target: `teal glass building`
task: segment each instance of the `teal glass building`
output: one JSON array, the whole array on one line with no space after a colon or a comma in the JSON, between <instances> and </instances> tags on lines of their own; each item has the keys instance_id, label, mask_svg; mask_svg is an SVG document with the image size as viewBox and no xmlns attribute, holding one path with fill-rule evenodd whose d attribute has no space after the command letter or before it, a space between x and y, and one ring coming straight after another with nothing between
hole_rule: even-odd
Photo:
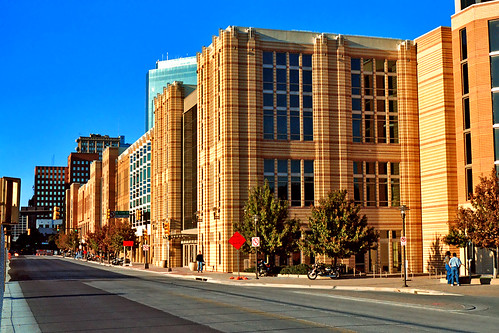
<instances>
[{"instance_id":1,"label":"teal glass building","mask_svg":"<svg viewBox=\"0 0 499 333\"><path fill-rule=\"evenodd\" d=\"M149 131L154 126L154 99L158 93L163 93L163 88L175 81L180 81L187 85L197 85L197 64L196 56L162 61L156 61L156 69L149 70L146 76L146 108L145 131Z\"/></svg>"}]
</instances>

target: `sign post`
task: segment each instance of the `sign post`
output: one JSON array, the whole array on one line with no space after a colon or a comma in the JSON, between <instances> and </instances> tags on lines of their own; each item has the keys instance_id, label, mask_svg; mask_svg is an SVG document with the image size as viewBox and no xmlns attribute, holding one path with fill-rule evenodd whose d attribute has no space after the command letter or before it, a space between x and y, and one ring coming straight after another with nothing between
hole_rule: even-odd
<instances>
[{"instance_id":1,"label":"sign post","mask_svg":"<svg viewBox=\"0 0 499 333\"><path fill-rule=\"evenodd\" d=\"M237 264L238 274L238 280L240 276L240 271L239 267L240 261L240 248L246 241L246 240L239 232L235 232L233 236L229 239L229 243L235 248L236 248L238 256Z\"/></svg>"}]
</instances>

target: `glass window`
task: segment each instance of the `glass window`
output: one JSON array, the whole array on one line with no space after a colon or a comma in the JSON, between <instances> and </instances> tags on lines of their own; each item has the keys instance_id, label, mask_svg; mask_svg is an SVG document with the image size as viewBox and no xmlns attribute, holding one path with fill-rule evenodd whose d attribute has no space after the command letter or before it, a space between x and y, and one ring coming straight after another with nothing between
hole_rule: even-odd
<instances>
[{"instance_id":1,"label":"glass window","mask_svg":"<svg viewBox=\"0 0 499 333\"><path fill-rule=\"evenodd\" d=\"M303 108L312 108L312 96L308 95L304 95L303 98Z\"/></svg>"},{"instance_id":2,"label":"glass window","mask_svg":"<svg viewBox=\"0 0 499 333\"><path fill-rule=\"evenodd\" d=\"M352 98L352 110L359 111L361 111L361 99L359 98Z\"/></svg>"},{"instance_id":3,"label":"glass window","mask_svg":"<svg viewBox=\"0 0 499 333\"><path fill-rule=\"evenodd\" d=\"M376 173L375 166L376 168L376 163L374 162L366 162L366 174L375 175Z\"/></svg>"},{"instance_id":4,"label":"glass window","mask_svg":"<svg viewBox=\"0 0 499 333\"><path fill-rule=\"evenodd\" d=\"M398 109L397 100L389 100L389 112L393 112L396 113L398 112Z\"/></svg>"},{"instance_id":5,"label":"glass window","mask_svg":"<svg viewBox=\"0 0 499 333\"><path fill-rule=\"evenodd\" d=\"M358 143L362 142L362 115L360 114L353 114L352 117L353 142L358 142Z\"/></svg>"},{"instance_id":6,"label":"glass window","mask_svg":"<svg viewBox=\"0 0 499 333\"><path fill-rule=\"evenodd\" d=\"M489 42L490 52L492 52L499 51L499 20L495 20L493 21L489 21Z\"/></svg>"},{"instance_id":7,"label":"glass window","mask_svg":"<svg viewBox=\"0 0 499 333\"><path fill-rule=\"evenodd\" d=\"M388 76L388 92L389 96L397 96L397 77L395 76Z\"/></svg>"},{"instance_id":8,"label":"glass window","mask_svg":"<svg viewBox=\"0 0 499 333\"><path fill-rule=\"evenodd\" d=\"M378 143L386 143L386 119L385 115L377 115L377 133Z\"/></svg>"},{"instance_id":9,"label":"glass window","mask_svg":"<svg viewBox=\"0 0 499 333\"><path fill-rule=\"evenodd\" d=\"M375 128L374 115L365 115L365 142L367 143L374 142L375 134Z\"/></svg>"},{"instance_id":10,"label":"glass window","mask_svg":"<svg viewBox=\"0 0 499 333\"><path fill-rule=\"evenodd\" d=\"M376 62L376 72L384 72L384 66L385 60L383 59L377 59L375 60Z\"/></svg>"},{"instance_id":11,"label":"glass window","mask_svg":"<svg viewBox=\"0 0 499 333\"><path fill-rule=\"evenodd\" d=\"M465 154L466 164L471 164L472 162L472 148L471 143L472 145L471 138L471 133L465 133Z\"/></svg>"},{"instance_id":12,"label":"glass window","mask_svg":"<svg viewBox=\"0 0 499 333\"><path fill-rule=\"evenodd\" d=\"M489 58L491 59L491 77L492 87L499 87L499 56Z\"/></svg>"},{"instance_id":13,"label":"glass window","mask_svg":"<svg viewBox=\"0 0 499 333\"><path fill-rule=\"evenodd\" d=\"M395 178L396 179L392 178L391 181L391 206L396 207L400 206L400 180Z\"/></svg>"},{"instance_id":14,"label":"glass window","mask_svg":"<svg viewBox=\"0 0 499 333\"><path fill-rule=\"evenodd\" d=\"M396 116L390 116L389 119L389 124L390 134L389 132L390 138L390 143L398 143L398 117Z\"/></svg>"},{"instance_id":15,"label":"glass window","mask_svg":"<svg viewBox=\"0 0 499 333\"><path fill-rule=\"evenodd\" d=\"M305 67L312 67L312 56L310 55L303 54L302 57L302 66Z\"/></svg>"},{"instance_id":16,"label":"glass window","mask_svg":"<svg viewBox=\"0 0 499 333\"><path fill-rule=\"evenodd\" d=\"M289 80L291 84L299 84L299 70L290 70Z\"/></svg>"},{"instance_id":17,"label":"glass window","mask_svg":"<svg viewBox=\"0 0 499 333\"><path fill-rule=\"evenodd\" d=\"M274 118L272 110L271 109L270 114L267 114L264 110L264 139L274 140Z\"/></svg>"},{"instance_id":18,"label":"glass window","mask_svg":"<svg viewBox=\"0 0 499 333\"><path fill-rule=\"evenodd\" d=\"M277 94L277 107L287 107L287 95L285 94Z\"/></svg>"},{"instance_id":19,"label":"glass window","mask_svg":"<svg viewBox=\"0 0 499 333\"><path fill-rule=\"evenodd\" d=\"M397 72L396 65L396 61L394 60L388 60L387 62L388 72L391 73L395 73Z\"/></svg>"},{"instance_id":20,"label":"glass window","mask_svg":"<svg viewBox=\"0 0 499 333\"><path fill-rule=\"evenodd\" d=\"M263 68L263 82L273 82L273 68Z\"/></svg>"},{"instance_id":21,"label":"glass window","mask_svg":"<svg viewBox=\"0 0 499 333\"><path fill-rule=\"evenodd\" d=\"M374 111L374 100L372 99L365 99L364 101L365 105L365 109L363 110L368 111Z\"/></svg>"},{"instance_id":22,"label":"glass window","mask_svg":"<svg viewBox=\"0 0 499 333\"><path fill-rule=\"evenodd\" d=\"M396 162L391 162L390 165L391 173L390 171L391 175L400 175L399 166L400 164Z\"/></svg>"},{"instance_id":23,"label":"glass window","mask_svg":"<svg viewBox=\"0 0 499 333\"><path fill-rule=\"evenodd\" d=\"M494 124L499 124L499 92L494 92L492 95L493 114L493 118Z\"/></svg>"},{"instance_id":24,"label":"glass window","mask_svg":"<svg viewBox=\"0 0 499 333\"><path fill-rule=\"evenodd\" d=\"M293 108L299 108L299 95L292 95L288 96L290 97L290 107Z\"/></svg>"},{"instance_id":25,"label":"glass window","mask_svg":"<svg viewBox=\"0 0 499 333\"><path fill-rule=\"evenodd\" d=\"M360 71L360 65L361 63L359 58L351 58L351 71L356 70Z\"/></svg>"},{"instance_id":26,"label":"glass window","mask_svg":"<svg viewBox=\"0 0 499 333\"><path fill-rule=\"evenodd\" d=\"M373 94L373 75L364 75L364 94L370 96L374 95Z\"/></svg>"},{"instance_id":27,"label":"glass window","mask_svg":"<svg viewBox=\"0 0 499 333\"><path fill-rule=\"evenodd\" d=\"M379 206L388 206L388 178L380 177L378 181L379 204Z\"/></svg>"},{"instance_id":28,"label":"glass window","mask_svg":"<svg viewBox=\"0 0 499 333\"><path fill-rule=\"evenodd\" d=\"M463 98L463 111L464 121L463 126L464 124L464 129L470 129L470 109L469 98L465 98L464 100Z\"/></svg>"},{"instance_id":29,"label":"glass window","mask_svg":"<svg viewBox=\"0 0 499 333\"><path fill-rule=\"evenodd\" d=\"M360 74L351 74L352 96L353 95L358 95L362 94L360 92L361 85Z\"/></svg>"},{"instance_id":30,"label":"glass window","mask_svg":"<svg viewBox=\"0 0 499 333\"><path fill-rule=\"evenodd\" d=\"M366 178L366 206L376 206L377 199L376 198L376 179L374 178Z\"/></svg>"},{"instance_id":31,"label":"glass window","mask_svg":"<svg viewBox=\"0 0 499 333\"><path fill-rule=\"evenodd\" d=\"M305 199L305 206L313 205L314 201L314 167L313 165L314 161L312 160L304 160L304 177L305 185L304 183Z\"/></svg>"},{"instance_id":32,"label":"glass window","mask_svg":"<svg viewBox=\"0 0 499 333\"><path fill-rule=\"evenodd\" d=\"M376 109L377 107L377 112L379 113L383 112L387 112L386 111L385 107L386 103L384 99L377 99L376 102L377 106Z\"/></svg>"},{"instance_id":33,"label":"glass window","mask_svg":"<svg viewBox=\"0 0 499 333\"><path fill-rule=\"evenodd\" d=\"M288 164L287 166L288 161L286 160L278 160L278 198L282 200L287 200L288 198Z\"/></svg>"},{"instance_id":34,"label":"glass window","mask_svg":"<svg viewBox=\"0 0 499 333\"><path fill-rule=\"evenodd\" d=\"M355 203L363 205L364 204L363 185L363 178L354 178L354 199Z\"/></svg>"},{"instance_id":35,"label":"glass window","mask_svg":"<svg viewBox=\"0 0 499 333\"><path fill-rule=\"evenodd\" d=\"M264 106L273 107L273 94L270 94L264 93Z\"/></svg>"},{"instance_id":36,"label":"glass window","mask_svg":"<svg viewBox=\"0 0 499 333\"><path fill-rule=\"evenodd\" d=\"M279 66L286 66L286 53L276 53L276 65Z\"/></svg>"},{"instance_id":37,"label":"glass window","mask_svg":"<svg viewBox=\"0 0 499 333\"><path fill-rule=\"evenodd\" d=\"M385 76L383 75L376 75L376 95L379 96L385 96Z\"/></svg>"},{"instance_id":38,"label":"glass window","mask_svg":"<svg viewBox=\"0 0 499 333\"><path fill-rule=\"evenodd\" d=\"M463 60L467 59L467 40L466 29L462 29L461 31L460 29L460 37L461 55L461 60Z\"/></svg>"},{"instance_id":39,"label":"glass window","mask_svg":"<svg viewBox=\"0 0 499 333\"><path fill-rule=\"evenodd\" d=\"M290 113L290 130L291 140L300 140L300 123L299 112L295 111Z\"/></svg>"},{"instance_id":40,"label":"glass window","mask_svg":"<svg viewBox=\"0 0 499 333\"><path fill-rule=\"evenodd\" d=\"M303 79L303 84L306 85L312 84L312 71L308 70L304 70L302 71Z\"/></svg>"},{"instance_id":41,"label":"glass window","mask_svg":"<svg viewBox=\"0 0 499 333\"><path fill-rule=\"evenodd\" d=\"M302 138L306 141L312 141L313 139L313 123L312 112L303 112L303 134L304 138Z\"/></svg>"},{"instance_id":42,"label":"glass window","mask_svg":"<svg viewBox=\"0 0 499 333\"><path fill-rule=\"evenodd\" d=\"M468 65L469 64L465 63L463 64L462 65L462 94L464 95L469 93L469 89L468 74Z\"/></svg>"},{"instance_id":43,"label":"glass window","mask_svg":"<svg viewBox=\"0 0 499 333\"><path fill-rule=\"evenodd\" d=\"M291 160L291 206L301 206L301 161L299 160Z\"/></svg>"},{"instance_id":44,"label":"glass window","mask_svg":"<svg viewBox=\"0 0 499 333\"><path fill-rule=\"evenodd\" d=\"M353 173L357 175L363 175L363 162L359 161L360 162L354 161L353 164Z\"/></svg>"},{"instance_id":45,"label":"glass window","mask_svg":"<svg viewBox=\"0 0 499 333\"><path fill-rule=\"evenodd\" d=\"M289 55L289 65L292 66L299 66L299 54L291 53Z\"/></svg>"},{"instance_id":46,"label":"glass window","mask_svg":"<svg viewBox=\"0 0 499 333\"><path fill-rule=\"evenodd\" d=\"M473 193L473 179L472 168L466 168L466 188L467 200L470 200Z\"/></svg>"},{"instance_id":47,"label":"glass window","mask_svg":"<svg viewBox=\"0 0 499 333\"><path fill-rule=\"evenodd\" d=\"M373 70L373 59L363 59L363 71L366 72L372 72Z\"/></svg>"}]
</instances>

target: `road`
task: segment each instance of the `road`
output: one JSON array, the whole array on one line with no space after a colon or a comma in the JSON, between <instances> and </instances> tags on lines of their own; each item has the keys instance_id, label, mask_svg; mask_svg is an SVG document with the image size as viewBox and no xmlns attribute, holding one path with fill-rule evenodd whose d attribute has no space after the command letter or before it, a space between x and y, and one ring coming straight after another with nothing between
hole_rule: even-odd
<instances>
[{"instance_id":1,"label":"road","mask_svg":"<svg viewBox=\"0 0 499 333\"><path fill-rule=\"evenodd\" d=\"M10 274L12 283L18 283L41 332L216 332L325 332L329 331L356 332L492 332L499 327L499 300L495 297L424 295L304 289L295 289L260 287L245 287L174 278L149 272L97 265L80 261L76 262L50 257L26 257L12 259Z\"/></svg>"}]
</instances>

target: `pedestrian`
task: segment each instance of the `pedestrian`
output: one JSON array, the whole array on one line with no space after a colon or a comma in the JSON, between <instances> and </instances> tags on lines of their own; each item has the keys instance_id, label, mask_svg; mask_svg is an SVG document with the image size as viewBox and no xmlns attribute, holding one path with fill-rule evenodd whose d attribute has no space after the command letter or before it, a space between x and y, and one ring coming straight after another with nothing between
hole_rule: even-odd
<instances>
[{"instance_id":1,"label":"pedestrian","mask_svg":"<svg viewBox=\"0 0 499 333\"><path fill-rule=\"evenodd\" d=\"M449 262L451 258L451 253L450 251L446 251L444 260L446 272L447 284L451 284L451 269L449 263Z\"/></svg>"},{"instance_id":2,"label":"pedestrian","mask_svg":"<svg viewBox=\"0 0 499 333\"><path fill-rule=\"evenodd\" d=\"M461 265L462 264L460 260L457 256L456 253L453 253L453 257L449 260L449 265L451 269L451 286L453 286L455 282L458 287L459 285L459 269Z\"/></svg>"},{"instance_id":3,"label":"pedestrian","mask_svg":"<svg viewBox=\"0 0 499 333\"><path fill-rule=\"evenodd\" d=\"M200 250L199 253L196 257L197 265L197 271L198 273L203 272L204 259L202 254Z\"/></svg>"}]
</instances>

